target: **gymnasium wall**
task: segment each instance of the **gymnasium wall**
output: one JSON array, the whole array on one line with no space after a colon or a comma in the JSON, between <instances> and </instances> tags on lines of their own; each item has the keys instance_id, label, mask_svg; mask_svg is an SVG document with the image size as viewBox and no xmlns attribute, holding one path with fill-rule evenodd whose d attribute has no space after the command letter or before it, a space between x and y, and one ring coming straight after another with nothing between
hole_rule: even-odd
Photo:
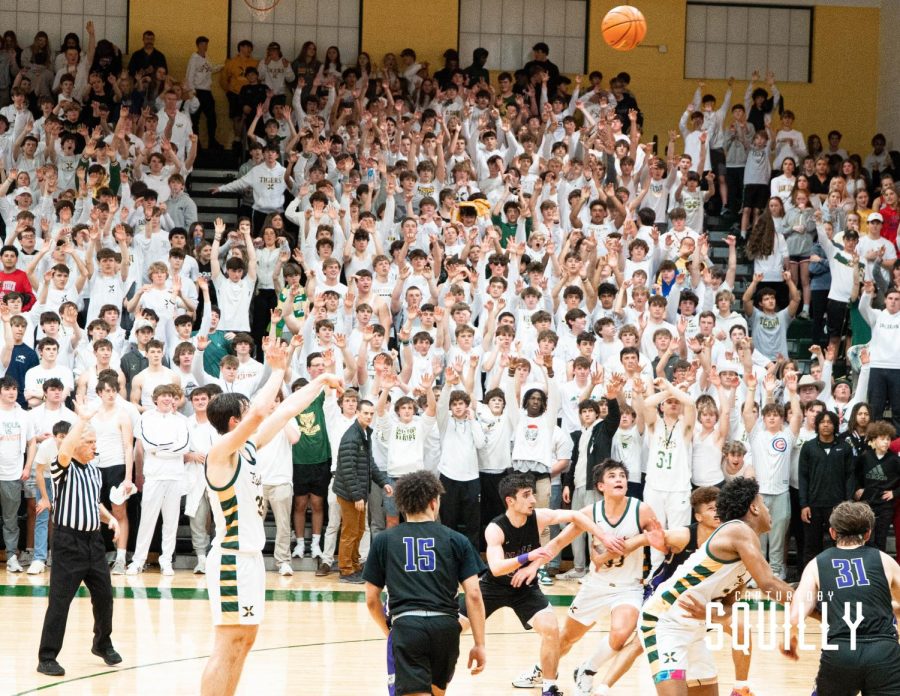
<instances>
[{"instance_id":1,"label":"gymnasium wall","mask_svg":"<svg viewBox=\"0 0 900 696\"><path fill-rule=\"evenodd\" d=\"M879 9L867 7L817 6L814 13L812 51L812 82L779 84L787 106L797 114L796 128L806 135L817 132L824 140L829 129L838 128L844 135L843 146L851 152L868 153L871 136L876 132L876 104L878 88L879 43L878 39ZM634 4L639 7L647 20L648 30L643 43L648 46L624 53L608 48L597 29L604 10L592 11L589 41L589 68L602 70L605 78L625 69L632 77L631 85L641 107L646 113L645 132L665 138L668 129L675 128L696 87L696 82L683 79L686 2L667 0L640 0ZM717 95L720 101L727 87L726 81L707 81L705 90ZM746 82L736 82L733 99L742 100ZM668 50L664 55L651 45L665 44ZM592 5L604 8L609 4L593 0ZM846 85L853 85L850 95L846 94Z\"/></svg>"},{"instance_id":2,"label":"gymnasium wall","mask_svg":"<svg viewBox=\"0 0 900 696\"><path fill-rule=\"evenodd\" d=\"M893 147L900 147L900 95L895 86L900 64L891 28L900 25L900 1L888 0L881 10L853 0L846 0L852 7L835 6L837 0L830 0L828 5L815 5L811 84L783 84L786 104L798 114L797 126L805 135L814 132L824 136L832 126L844 132L844 144L850 151L868 152L870 136L881 126ZM625 53L614 51L603 42L598 23L613 1L590 0L590 19L588 43L588 68L601 70L607 77L624 69L632 75L632 87L647 115L645 131L664 138L667 130L676 126L682 110L691 98L696 83L683 79L685 13L685 0L638 0L635 4L643 11L649 25L644 47ZM435 69L442 66L441 53L457 44L459 0L440 0L428 3L405 0L363 0L362 47L378 63L384 53L410 46ZM182 76L198 33L211 37L210 55L212 62L224 61L228 34L228 0L131 0L128 30L130 49L139 48L141 32L148 27L156 31L158 48L166 54L172 73ZM705 88L721 97L725 89L725 81L710 81ZM738 83L734 98L741 99L745 83ZM660 54L653 45L666 44L668 51ZM229 127L223 111L220 128ZM848 95L845 85L854 86Z\"/></svg>"},{"instance_id":3,"label":"gymnasium wall","mask_svg":"<svg viewBox=\"0 0 900 696\"><path fill-rule=\"evenodd\" d=\"M896 47L898 26L900 28L900 2L885 0L882 4L880 23L881 62L879 71L880 81L878 92L878 128L886 135L888 143L895 149L900 148L900 90L898 90L898 79L900 79L900 54ZM878 34L873 31L870 35L873 41Z\"/></svg>"}]
</instances>

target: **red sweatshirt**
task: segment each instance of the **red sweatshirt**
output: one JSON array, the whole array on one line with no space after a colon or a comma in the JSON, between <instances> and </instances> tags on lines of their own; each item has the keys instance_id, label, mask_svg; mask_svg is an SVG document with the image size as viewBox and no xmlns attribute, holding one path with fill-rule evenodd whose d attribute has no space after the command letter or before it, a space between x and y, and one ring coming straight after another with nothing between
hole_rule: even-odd
<instances>
[{"instance_id":1,"label":"red sweatshirt","mask_svg":"<svg viewBox=\"0 0 900 696\"><path fill-rule=\"evenodd\" d=\"M30 310L36 299L29 280L26 273L21 270L17 269L10 273L0 271L0 298L4 297L11 292L17 292L23 295L24 299L23 306L23 311Z\"/></svg>"}]
</instances>

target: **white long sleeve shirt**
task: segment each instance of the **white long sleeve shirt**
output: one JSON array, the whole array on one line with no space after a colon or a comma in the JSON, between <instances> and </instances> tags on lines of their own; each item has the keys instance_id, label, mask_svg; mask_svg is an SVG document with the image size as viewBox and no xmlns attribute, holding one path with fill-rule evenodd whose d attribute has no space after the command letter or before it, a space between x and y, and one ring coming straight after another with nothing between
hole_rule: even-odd
<instances>
[{"instance_id":1,"label":"white long sleeve shirt","mask_svg":"<svg viewBox=\"0 0 900 696\"><path fill-rule=\"evenodd\" d=\"M178 412L164 414L155 409L142 413L137 433L144 449L143 473L146 480L180 480L184 475L184 455L190 449L191 435L187 418Z\"/></svg>"},{"instance_id":2,"label":"white long sleeve shirt","mask_svg":"<svg viewBox=\"0 0 900 696\"><path fill-rule=\"evenodd\" d=\"M872 336L869 344L870 360L869 364L871 368L897 369L898 365L895 351L900 343L900 312L892 314L885 310L874 310L871 305L872 297L869 293L863 293L859 303L859 311L872 329Z\"/></svg>"},{"instance_id":3,"label":"white long sleeve shirt","mask_svg":"<svg viewBox=\"0 0 900 696\"><path fill-rule=\"evenodd\" d=\"M441 454L437 471L452 480L464 482L474 480L479 477L477 450L484 448L487 444L487 438L478 419L456 419L450 414L449 403L450 390L445 388L442 393L438 405L437 423L441 438Z\"/></svg>"},{"instance_id":4,"label":"white long sleeve shirt","mask_svg":"<svg viewBox=\"0 0 900 696\"><path fill-rule=\"evenodd\" d=\"M201 90L210 91L212 82L212 74L221 69L221 66L215 66L211 65L207 57L195 52L190 58L188 63L185 80L185 88L192 91Z\"/></svg>"},{"instance_id":5,"label":"white long sleeve shirt","mask_svg":"<svg viewBox=\"0 0 900 696\"><path fill-rule=\"evenodd\" d=\"M283 208L284 194L287 189L284 179L285 168L277 163L271 168L264 162L252 168L242 177L220 187L219 192L237 192L248 188L252 189L253 197L253 210L265 213L281 212Z\"/></svg>"}]
</instances>

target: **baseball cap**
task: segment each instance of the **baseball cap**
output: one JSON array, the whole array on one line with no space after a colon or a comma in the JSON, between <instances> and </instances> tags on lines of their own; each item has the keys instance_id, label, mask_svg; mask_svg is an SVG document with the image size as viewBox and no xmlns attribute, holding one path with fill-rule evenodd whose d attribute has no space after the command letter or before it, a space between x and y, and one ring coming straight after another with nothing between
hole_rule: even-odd
<instances>
[{"instance_id":1,"label":"baseball cap","mask_svg":"<svg viewBox=\"0 0 900 696\"><path fill-rule=\"evenodd\" d=\"M867 218L867 222L872 222L874 221L883 222L883 217L880 213L876 212L871 212Z\"/></svg>"},{"instance_id":2,"label":"baseball cap","mask_svg":"<svg viewBox=\"0 0 900 696\"><path fill-rule=\"evenodd\" d=\"M14 191L13 199L21 195L28 195L34 198L32 191L27 187L19 187Z\"/></svg>"},{"instance_id":3,"label":"baseball cap","mask_svg":"<svg viewBox=\"0 0 900 696\"><path fill-rule=\"evenodd\" d=\"M743 374L743 366L737 362L729 360L723 357L718 360L716 364L716 369L719 374L726 372L733 372L739 375Z\"/></svg>"},{"instance_id":4,"label":"baseball cap","mask_svg":"<svg viewBox=\"0 0 900 696\"><path fill-rule=\"evenodd\" d=\"M137 319L134 323L132 329L132 333L135 334L139 331L143 329L147 329L154 330L153 326L148 320L144 319Z\"/></svg>"}]
</instances>

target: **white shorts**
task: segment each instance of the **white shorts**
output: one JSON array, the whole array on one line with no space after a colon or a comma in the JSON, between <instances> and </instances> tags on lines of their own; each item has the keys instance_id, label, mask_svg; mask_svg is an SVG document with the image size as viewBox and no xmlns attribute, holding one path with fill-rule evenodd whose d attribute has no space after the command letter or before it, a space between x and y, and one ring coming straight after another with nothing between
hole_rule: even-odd
<instances>
[{"instance_id":1,"label":"white shorts","mask_svg":"<svg viewBox=\"0 0 900 696\"><path fill-rule=\"evenodd\" d=\"M643 591L641 586L613 587L603 584L591 584L586 582L580 589L569 608L567 614L572 619L586 626L591 626L618 606L632 606L639 612L643 601Z\"/></svg>"},{"instance_id":2,"label":"white shorts","mask_svg":"<svg viewBox=\"0 0 900 696\"><path fill-rule=\"evenodd\" d=\"M691 685L698 683L709 683L717 680L717 671L713 657L706 644L706 625L700 621L687 624L659 619L649 613L643 613L639 625L638 632L646 653L654 679L654 683L670 680L686 681Z\"/></svg>"},{"instance_id":3,"label":"white shorts","mask_svg":"<svg viewBox=\"0 0 900 696\"><path fill-rule=\"evenodd\" d=\"M208 581L208 592L214 625L258 625L262 622L265 611L265 567L262 553L232 553L227 550L213 548L207 557L206 574Z\"/></svg>"}]
</instances>

